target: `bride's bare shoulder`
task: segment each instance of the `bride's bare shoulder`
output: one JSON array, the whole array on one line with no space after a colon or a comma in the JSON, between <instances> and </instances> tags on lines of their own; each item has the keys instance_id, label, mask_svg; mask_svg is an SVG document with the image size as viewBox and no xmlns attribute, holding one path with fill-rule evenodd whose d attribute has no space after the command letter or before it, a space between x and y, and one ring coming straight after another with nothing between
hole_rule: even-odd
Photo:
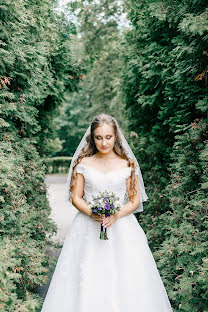
<instances>
[{"instance_id":1,"label":"bride's bare shoulder","mask_svg":"<svg viewBox=\"0 0 208 312\"><path fill-rule=\"evenodd\" d=\"M88 165L89 164L93 161L94 157L92 156L88 156L90 157L85 157L81 159L80 164Z\"/></svg>"},{"instance_id":2,"label":"bride's bare shoulder","mask_svg":"<svg viewBox=\"0 0 208 312\"><path fill-rule=\"evenodd\" d=\"M119 160L121 167L129 167L129 161L125 159L119 157Z\"/></svg>"}]
</instances>

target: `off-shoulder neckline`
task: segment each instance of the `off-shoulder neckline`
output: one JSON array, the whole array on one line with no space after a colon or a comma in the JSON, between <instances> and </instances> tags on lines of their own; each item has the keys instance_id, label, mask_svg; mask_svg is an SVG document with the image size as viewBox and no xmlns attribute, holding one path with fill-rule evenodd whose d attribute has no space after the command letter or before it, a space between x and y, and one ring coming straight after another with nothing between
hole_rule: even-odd
<instances>
[{"instance_id":1,"label":"off-shoulder neckline","mask_svg":"<svg viewBox=\"0 0 208 312\"><path fill-rule=\"evenodd\" d=\"M131 167L124 167L117 169L106 172L101 172L101 171L96 169L96 168L91 167L93 166L89 166L85 164L78 164L77 167L80 166L86 167L91 169L101 174L105 175L115 172L125 169L131 169Z\"/></svg>"}]
</instances>

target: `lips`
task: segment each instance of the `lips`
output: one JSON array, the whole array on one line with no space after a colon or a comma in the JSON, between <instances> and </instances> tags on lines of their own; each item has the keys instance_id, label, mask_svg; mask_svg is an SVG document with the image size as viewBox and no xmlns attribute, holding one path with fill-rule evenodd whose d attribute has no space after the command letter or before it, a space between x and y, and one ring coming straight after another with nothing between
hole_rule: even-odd
<instances>
[{"instance_id":1,"label":"lips","mask_svg":"<svg viewBox=\"0 0 208 312\"><path fill-rule=\"evenodd\" d=\"M109 147L102 147L102 149L107 149Z\"/></svg>"}]
</instances>

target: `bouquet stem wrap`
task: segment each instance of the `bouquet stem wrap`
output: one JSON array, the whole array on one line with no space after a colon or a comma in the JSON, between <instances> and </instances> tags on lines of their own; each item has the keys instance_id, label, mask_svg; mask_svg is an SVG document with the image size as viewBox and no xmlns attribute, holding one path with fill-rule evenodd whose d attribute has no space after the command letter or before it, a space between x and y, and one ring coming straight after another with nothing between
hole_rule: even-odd
<instances>
[{"instance_id":1,"label":"bouquet stem wrap","mask_svg":"<svg viewBox=\"0 0 208 312\"><path fill-rule=\"evenodd\" d=\"M100 237L101 240L108 240L107 233L107 228L105 228L101 223Z\"/></svg>"}]
</instances>

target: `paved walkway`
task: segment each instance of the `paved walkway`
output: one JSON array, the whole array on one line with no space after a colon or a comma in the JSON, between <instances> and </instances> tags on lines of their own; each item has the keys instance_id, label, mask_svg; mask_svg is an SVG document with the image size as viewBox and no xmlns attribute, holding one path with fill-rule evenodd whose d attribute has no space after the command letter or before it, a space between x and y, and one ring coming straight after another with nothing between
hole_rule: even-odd
<instances>
[{"instance_id":1,"label":"paved walkway","mask_svg":"<svg viewBox=\"0 0 208 312\"><path fill-rule=\"evenodd\" d=\"M58 230L57 234L52 237L52 238L55 243L59 243L63 244L64 241L67 233L71 224L72 224L74 217L78 211L71 205L66 203L64 198L65 194L65 187L66 183L67 175L61 174L49 174L51 175L46 175L46 179L45 182L47 186L47 195L51 208L51 217L55 222L58 226Z\"/></svg>"},{"instance_id":2,"label":"paved walkway","mask_svg":"<svg viewBox=\"0 0 208 312\"><path fill-rule=\"evenodd\" d=\"M47 195L51 208L51 217L55 222L58 226L57 234L52 237L53 243L59 243L61 247L59 248L52 246L46 251L50 256L50 257L58 260L62 247L64 241L67 233L73 221L74 217L78 211L71 205L66 203L64 198L67 175L59 174L46 175L45 183L47 187ZM49 275L47 284L44 285L35 289L35 292L38 293L43 300L47 294L48 288L50 284L53 273Z\"/></svg>"}]
</instances>

